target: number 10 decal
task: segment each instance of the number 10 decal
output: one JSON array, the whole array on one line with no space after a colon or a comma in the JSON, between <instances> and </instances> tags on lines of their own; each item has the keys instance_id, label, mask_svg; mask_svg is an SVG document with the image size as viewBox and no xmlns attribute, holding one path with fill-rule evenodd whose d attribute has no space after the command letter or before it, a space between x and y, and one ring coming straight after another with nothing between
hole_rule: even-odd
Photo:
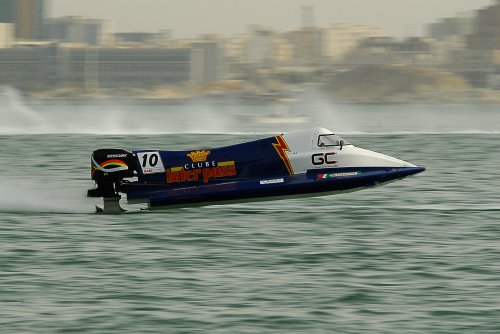
<instances>
[{"instance_id":1,"label":"number 10 decal","mask_svg":"<svg viewBox=\"0 0 500 334\"><path fill-rule=\"evenodd\" d=\"M137 155L143 174L149 174L166 172L159 152L157 151L155 152L143 152L137 153Z\"/></svg>"}]
</instances>

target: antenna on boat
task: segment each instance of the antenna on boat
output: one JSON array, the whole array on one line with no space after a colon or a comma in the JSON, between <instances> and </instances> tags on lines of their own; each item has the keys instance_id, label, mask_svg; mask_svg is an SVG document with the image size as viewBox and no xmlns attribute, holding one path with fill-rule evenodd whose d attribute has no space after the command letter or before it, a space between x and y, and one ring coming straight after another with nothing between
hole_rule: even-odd
<instances>
[{"instance_id":1,"label":"antenna on boat","mask_svg":"<svg viewBox=\"0 0 500 334\"><path fill-rule=\"evenodd\" d=\"M260 140L260 138L254 129L252 128L253 133L254 133L258 140Z\"/></svg>"}]
</instances>

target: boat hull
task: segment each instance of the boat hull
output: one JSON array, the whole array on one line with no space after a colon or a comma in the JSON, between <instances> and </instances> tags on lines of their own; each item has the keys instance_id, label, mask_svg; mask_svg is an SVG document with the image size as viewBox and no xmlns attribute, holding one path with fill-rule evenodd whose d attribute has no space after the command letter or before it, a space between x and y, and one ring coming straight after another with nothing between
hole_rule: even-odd
<instances>
[{"instance_id":1,"label":"boat hull","mask_svg":"<svg viewBox=\"0 0 500 334\"><path fill-rule=\"evenodd\" d=\"M306 173L267 179L252 179L199 186L173 188L165 184L154 184L130 183L126 184L125 191L129 204L142 203L147 203L150 209L156 209L170 207L196 206L245 202L323 196L354 191L377 186L422 172L424 168L418 167L382 168L370 167L363 168L338 168L310 170Z\"/></svg>"}]
</instances>

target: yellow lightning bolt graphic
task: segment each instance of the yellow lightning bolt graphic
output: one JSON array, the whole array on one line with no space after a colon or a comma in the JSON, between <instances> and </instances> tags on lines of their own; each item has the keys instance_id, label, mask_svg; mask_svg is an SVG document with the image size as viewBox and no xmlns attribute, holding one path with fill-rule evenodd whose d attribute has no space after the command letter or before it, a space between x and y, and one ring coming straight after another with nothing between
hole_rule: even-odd
<instances>
[{"instance_id":1,"label":"yellow lightning bolt graphic","mask_svg":"<svg viewBox=\"0 0 500 334\"><path fill-rule=\"evenodd\" d=\"M290 149L285 141L282 136L276 136L277 143L273 143L273 145L281 159L282 159L290 175L294 175L293 169L289 160L285 152L290 152Z\"/></svg>"}]
</instances>

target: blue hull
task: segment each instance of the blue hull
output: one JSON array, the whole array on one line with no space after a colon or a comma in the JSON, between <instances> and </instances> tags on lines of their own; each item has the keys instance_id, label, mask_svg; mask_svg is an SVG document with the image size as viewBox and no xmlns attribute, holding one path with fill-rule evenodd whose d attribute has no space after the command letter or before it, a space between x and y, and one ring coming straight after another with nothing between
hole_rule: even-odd
<instances>
[{"instance_id":1,"label":"blue hull","mask_svg":"<svg viewBox=\"0 0 500 334\"><path fill-rule=\"evenodd\" d=\"M279 176L265 179L247 179L185 187L176 187L163 183L145 183L135 182L124 184L129 203L147 202L152 209L161 207L203 205L242 201L255 201L271 199L278 197L321 196L329 193L344 192L361 188L372 187L384 183L404 178L424 171L426 169L419 167L410 167L392 168L384 167L378 168L374 167L354 168L335 168L310 170L304 174Z\"/></svg>"}]
</instances>

